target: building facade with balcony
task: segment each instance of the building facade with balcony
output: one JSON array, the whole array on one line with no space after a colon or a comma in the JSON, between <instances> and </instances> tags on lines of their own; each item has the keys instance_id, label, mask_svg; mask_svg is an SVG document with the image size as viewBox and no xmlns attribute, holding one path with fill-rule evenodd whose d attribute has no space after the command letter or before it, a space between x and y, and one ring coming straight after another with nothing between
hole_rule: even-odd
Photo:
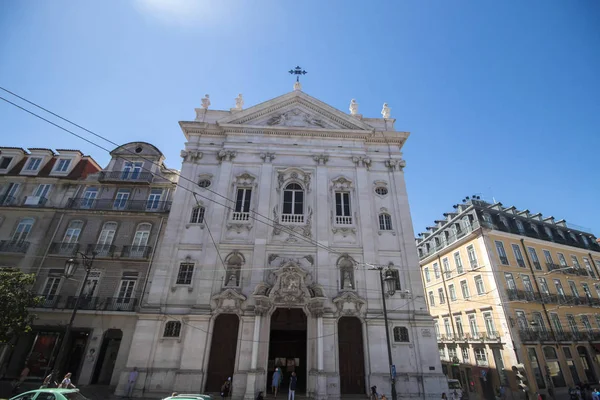
<instances>
[{"instance_id":1,"label":"building facade with balcony","mask_svg":"<svg viewBox=\"0 0 600 400\"><path fill-rule=\"evenodd\" d=\"M27 231L32 243L20 262L11 261L17 256L0 248L2 266L15 266L38 275L34 288L42 298L33 332L17 342L11 355L6 359L8 375L18 373L27 359L30 366L32 379L42 377L52 365L63 333L82 285L84 294L74 325L69 354L65 361L65 368L73 373L78 384L111 384L123 368L136 320L136 314L146 283L153 256L162 232L178 177L177 172L164 167L164 155L153 145L142 142L134 142L119 147L111 152L111 160L106 168L102 169L94 163L95 168L79 175L77 180L67 181L46 191L48 200L37 206L29 205L18 196L17 205L1 207L0 212L6 219L2 225L11 241L22 231ZM66 259L78 257L78 253L83 253L90 257L95 254L92 270L86 283L82 282L85 272L82 267L71 279L64 279L64 268ZM22 218L33 218L35 222L26 230L20 228ZM5 195L10 193L12 180L24 178L6 174L7 188ZM46 224L38 223L33 211L46 213ZM23 197L30 191L35 194L41 190L34 184L24 188ZM59 151L55 165L60 167L60 158L65 151ZM25 160L21 163L26 167L32 162ZM72 169L77 168L75 160Z\"/></svg>"},{"instance_id":2,"label":"building facade with balcony","mask_svg":"<svg viewBox=\"0 0 600 400\"><path fill-rule=\"evenodd\" d=\"M453 212L447 213L417 239L423 282L429 309L434 318L439 349L444 371L449 377L461 380L464 387L480 398L492 398L495 388L504 385L515 392L520 391L512 367L520 363L526 364L529 392L565 394L569 386L584 383L597 384L600 371L600 285L598 270L600 259L600 247L595 236L585 230L554 219L497 203L491 204L474 197L456 205Z\"/></svg>"},{"instance_id":3,"label":"building facade with balcony","mask_svg":"<svg viewBox=\"0 0 600 400\"><path fill-rule=\"evenodd\" d=\"M389 266L396 275L396 293L388 298L389 324L399 397L439 398L445 383L435 345L432 322L424 302L406 192L401 149L409 133L394 130L395 119L389 118L389 109L384 108L384 118L364 118L356 112L357 104L353 101L348 115L300 91L295 91L243 110L241 96L233 110L210 110L208 95L193 121L179 122L185 136L181 177L151 279L147 298L140 312L126 370L122 372L116 394L125 392L128 372L136 366L140 372L134 395L159 396L173 391L218 393L223 382L232 376L233 398L253 399L266 388L276 366L284 370L283 390L287 390L289 374L294 370L298 377L298 392L316 399L338 398L342 395L369 393L371 385L377 385L380 393L390 393L390 367L388 363L379 272L366 269L364 262Z\"/></svg>"}]
</instances>

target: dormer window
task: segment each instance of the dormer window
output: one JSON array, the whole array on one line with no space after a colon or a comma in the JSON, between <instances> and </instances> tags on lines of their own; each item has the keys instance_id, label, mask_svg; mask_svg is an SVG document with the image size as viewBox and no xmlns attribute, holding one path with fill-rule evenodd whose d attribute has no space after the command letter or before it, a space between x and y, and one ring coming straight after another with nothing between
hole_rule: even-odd
<instances>
[{"instance_id":1,"label":"dormer window","mask_svg":"<svg viewBox=\"0 0 600 400\"><path fill-rule=\"evenodd\" d=\"M585 236L581 236L583 243L587 248L589 246L589 242L587 237Z\"/></svg>"},{"instance_id":2,"label":"dormer window","mask_svg":"<svg viewBox=\"0 0 600 400\"><path fill-rule=\"evenodd\" d=\"M38 170L39 166L41 165L42 159L43 158L34 157L36 158L29 158L25 168L25 171L34 171Z\"/></svg>"},{"instance_id":3,"label":"dormer window","mask_svg":"<svg viewBox=\"0 0 600 400\"><path fill-rule=\"evenodd\" d=\"M532 229L535 233L539 233L537 225L533 223L530 224L530 225Z\"/></svg>"},{"instance_id":4,"label":"dormer window","mask_svg":"<svg viewBox=\"0 0 600 400\"><path fill-rule=\"evenodd\" d=\"M516 220L516 225L518 230L522 235L525 231L525 229L523 224L522 221L518 220Z\"/></svg>"},{"instance_id":5,"label":"dormer window","mask_svg":"<svg viewBox=\"0 0 600 400\"><path fill-rule=\"evenodd\" d=\"M69 168L71 161L70 159L59 159L57 165L55 169L56 172L67 172Z\"/></svg>"},{"instance_id":6,"label":"dormer window","mask_svg":"<svg viewBox=\"0 0 600 400\"><path fill-rule=\"evenodd\" d=\"M550 239L553 239L553 233L551 228L546 226L545 225L544 229L546 233Z\"/></svg>"},{"instance_id":7,"label":"dormer window","mask_svg":"<svg viewBox=\"0 0 600 400\"><path fill-rule=\"evenodd\" d=\"M501 216L500 219L503 225L508 228L509 227L508 220L503 216Z\"/></svg>"},{"instance_id":8,"label":"dormer window","mask_svg":"<svg viewBox=\"0 0 600 400\"><path fill-rule=\"evenodd\" d=\"M484 213L483 216L484 221L491 224L492 223L492 219L490 214L488 213Z\"/></svg>"},{"instance_id":9,"label":"dormer window","mask_svg":"<svg viewBox=\"0 0 600 400\"><path fill-rule=\"evenodd\" d=\"M2 157L0 160L0 170L7 169L10 165L13 159L13 157Z\"/></svg>"}]
</instances>

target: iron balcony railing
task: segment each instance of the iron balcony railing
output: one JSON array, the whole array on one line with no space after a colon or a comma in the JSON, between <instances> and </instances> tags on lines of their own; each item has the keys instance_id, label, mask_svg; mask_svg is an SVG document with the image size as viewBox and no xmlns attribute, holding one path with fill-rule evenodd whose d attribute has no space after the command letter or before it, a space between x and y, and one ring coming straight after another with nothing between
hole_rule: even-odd
<instances>
[{"instance_id":1,"label":"iron balcony railing","mask_svg":"<svg viewBox=\"0 0 600 400\"><path fill-rule=\"evenodd\" d=\"M250 213L248 212L233 212L232 215L232 221L248 221L250 217Z\"/></svg>"},{"instance_id":2,"label":"iron balcony railing","mask_svg":"<svg viewBox=\"0 0 600 400\"><path fill-rule=\"evenodd\" d=\"M123 246L123 249L121 253L121 257L125 258L146 259L149 257L152 247L148 246L137 246Z\"/></svg>"},{"instance_id":3,"label":"iron balcony railing","mask_svg":"<svg viewBox=\"0 0 600 400\"><path fill-rule=\"evenodd\" d=\"M22 253L26 253L29 246L31 242L25 241L2 240L4 241L0 241L0 252Z\"/></svg>"},{"instance_id":4,"label":"iron balcony railing","mask_svg":"<svg viewBox=\"0 0 600 400\"><path fill-rule=\"evenodd\" d=\"M78 305L78 309L83 310L102 310L102 303L100 298L96 297L83 296L80 300ZM65 305L64 308L73 309L77 300L77 296L69 296Z\"/></svg>"},{"instance_id":5,"label":"iron balcony railing","mask_svg":"<svg viewBox=\"0 0 600 400\"><path fill-rule=\"evenodd\" d=\"M12 206L16 205L17 201L16 197L12 196L8 196L6 195L1 197L0 198L0 206Z\"/></svg>"},{"instance_id":6,"label":"iron balcony railing","mask_svg":"<svg viewBox=\"0 0 600 400\"><path fill-rule=\"evenodd\" d=\"M124 311L128 312L135 311L135 307L137 306L137 299L132 297L111 297L106 299L105 307L104 310L109 311Z\"/></svg>"},{"instance_id":7,"label":"iron balcony railing","mask_svg":"<svg viewBox=\"0 0 600 400\"><path fill-rule=\"evenodd\" d=\"M49 254L61 255L68 256L72 256L76 254L79 249L79 243L54 242L50 245Z\"/></svg>"},{"instance_id":8,"label":"iron balcony railing","mask_svg":"<svg viewBox=\"0 0 600 400\"><path fill-rule=\"evenodd\" d=\"M282 214L280 218L281 218L281 223L285 223L298 224L304 223L304 215L302 214Z\"/></svg>"},{"instance_id":9,"label":"iron balcony railing","mask_svg":"<svg viewBox=\"0 0 600 400\"><path fill-rule=\"evenodd\" d=\"M526 301L538 301L540 300L540 296L536 293L532 291L512 289L507 289L507 293L509 300L513 301L517 300Z\"/></svg>"},{"instance_id":10,"label":"iron balcony railing","mask_svg":"<svg viewBox=\"0 0 600 400\"><path fill-rule=\"evenodd\" d=\"M503 265L509 265L509 262L507 257L505 256L499 256L500 260Z\"/></svg>"},{"instance_id":11,"label":"iron balcony railing","mask_svg":"<svg viewBox=\"0 0 600 400\"><path fill-rule=\"evenodd\" d=\"M116 249L116 245L102 244L88 244L86 253L89 254L96 253L96 257L113 257Z\"/></svg>"},{"instance_id":12,"label":"iron balcony railing","mask_svg":"<svg viewBox=\"0 0 600 400\"><path fill-rule=\"evenodd\" d=\"M60 299L60 296L56 295L44 294L40 294L38 297L40 298L40 302L37 305L38 308L56 308Z\"/></svg>"},{"instance_id":13,"label":"iron balcony railing","mask_svg":"<svg viewBox=\"0 0 600 400\"><path fill-rule=\"evenodd\" d=\"M117 311L130 312L135 311L135 307L137 306L137 299L133 297L88 297L84 296L79 300L78 309L85 310L110 311ZM75 296L69 296L64 307L66 309L73 309L75 305L77 297Z\"/></svg>"},{"instance_id":14,"label":"iron balcony railing","mask_svg":"<svg viewBox=\"0 0 600 400\"><path fill-rule=\"evenodd\" d=\"M99 175L98 180L102 182L128 182L149 183L153 181L153 174L149 172L143 171L101 171Z\"/></svg>"},{"instance_id":15,"label":"iron balcony railing","mask_svg":"<svg viewBox=\"0 0 600 400\"><path fill-rule=\"evenodd\" d=\"M103 210L129 211L146 212L160 212L169 211L172 203L171 201L138 200L114 199L97 199L75 198L70 198L67 204L67 208L76 209Z\"/></svg>"}]
</instances>

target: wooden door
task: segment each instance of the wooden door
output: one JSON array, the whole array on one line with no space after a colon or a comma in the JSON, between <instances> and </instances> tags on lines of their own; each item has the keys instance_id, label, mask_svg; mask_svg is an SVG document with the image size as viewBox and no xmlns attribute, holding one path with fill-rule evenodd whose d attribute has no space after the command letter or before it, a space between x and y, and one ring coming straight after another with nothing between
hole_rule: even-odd
<instances>
[{"instance_id":1,"label":"wooden door","mask_svg":"<svg viewBox=\"0 0 600 400\"><path fill-rule=\"evenodd\" d=\"M228 377L233 377L236 356L239 319L237 315L233 314L221 314L216 318L213 329L212 340L208 366L206 385L205 392L219 392L222 385Z\"/></svg>"},{"instance_id":2,"label":"wooden door","mask_svg":"<svg viewBox=\"0 0 600 400\"><path fill-rule=\"evenodd\" d=\"M340 384L341 394L365 394L365 387L364 356L362 328L361 321L355 317L341 317L338 323L339 370L340 372Z\"/></svg>"}]
</instances>

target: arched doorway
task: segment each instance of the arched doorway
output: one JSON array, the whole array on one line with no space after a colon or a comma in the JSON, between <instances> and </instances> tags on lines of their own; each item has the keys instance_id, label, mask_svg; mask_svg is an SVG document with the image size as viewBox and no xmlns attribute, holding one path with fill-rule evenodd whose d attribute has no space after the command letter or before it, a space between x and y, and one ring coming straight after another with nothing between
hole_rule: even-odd
<instances>
[{"instance_id":1,"label":"arched doorway","mask_svg":"<svg viewBox=\"0 0 600 400\"><path fill-rule=\"evenodd\" d=\"M110 384L120 346L123 334L121 330L117 329L108 329L104 335L101 347L98 356L91 382L93 384L103 384L107 385Z\"/></svg>"},{"instance_id":2,"label":"arched doorway","mask_svg":"<svg viewBox=\"0 0 600 400\"><path fill-rule=\"evenodd\" d=\"M598 382L596 375L593 369L593 365L587 349L586 347L582 346L578 346L577 348L580 360L584 369L586 377L588 382L593 383Z\"/></svg>"},{"instance_id":3,"label":"arched doorway","mask_svg":"<svg viewBox=\"0 0 600 400\"><path fill-rule=\"evenodd\" d=\"M307 317L303 310L299 308L277 308L273 313L271 317L267 382L266 386L270 392L273 374L276 367L280 368L282 372L282 381L280 387L281 394L288 392L290 377L293 371L297 377L297 386L296 391L301 393L306 391L307 376Z\"/></svg>"},{"instance_id":4,"label":"arched doorway","mask_svg":"<svg viewBox=\"0 0 600 400\"><path fill-rule=\"evenodd\" d=\"M228 377L232 377L234 372L237 347L237 343L239 323L239 317L235 314L220 314L216 319L213 327L211 348L209 358L206 385L206 392L219 392L222 385Z\"/></svg>"},{"instance_id":5,"label":"arched doorway","mask_svg":"<svg viewBox=\"0 0 600 400\"><path fill-rule=\"evenodd\" d=\"M338 322L338 340L339 356L340 388L341 394L364 394L366 390L365 385L364 355L362 325L360 319L353 317L341 317Z\"/></svg>"}]
</instances>

